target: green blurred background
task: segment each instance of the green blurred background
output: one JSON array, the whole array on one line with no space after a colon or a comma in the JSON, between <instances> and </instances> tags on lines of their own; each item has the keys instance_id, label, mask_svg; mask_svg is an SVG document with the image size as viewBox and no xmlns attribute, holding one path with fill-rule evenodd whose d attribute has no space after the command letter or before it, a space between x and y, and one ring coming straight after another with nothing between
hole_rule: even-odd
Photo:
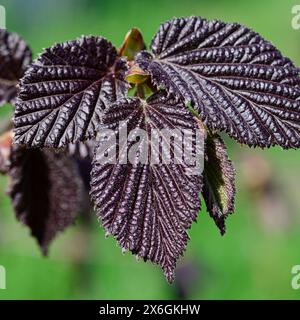
<instances>
[{"instance_id":1,"label":"green blurred background","mask_svg":"<svg viewBox=\"0 0 300 320\"><path fill-rule=\"evenodd\" d=\"M91 216L91 224L78 223L59 236L51 245L49 258L42 257L35 240L31 238L28 229L17 222L12 211L10 200L5 195L7 180L4 176L0 178L0 265L5 266L7 273L7 290L0 290L0 299L169 299L173 298L208 299L300 299L300 292L291 288L291 267L300 263L300 151L284 151L279 148L261 151L240 146L227 139L230 155L236 164L238 189L235 214L227 219L227 234L222 237L204 209L190 231L191 240L184 257L179 263L176 283L172 286L167 284L158 266L138 262L130 253L124 255L111 237L106 240L95 216ZM300 30L293 30L291 26L291 9L295 2L287 0L259 0L245 1L223 0L158 0L145 1L141 0L72 0L42 0L7 0L0 3L6 7L8 29L19 33L28 41L35 55L54 43L76 38L83 34L103 35L119 47L128 29L139 26L148 44L160 23L175 16L199 15L208 18L217 18L230 22L239 22L253 28L275 44L283 53L300 65ZM12 111L9 105L0 110L2 118Z\"/></svg>"}]
</instances>

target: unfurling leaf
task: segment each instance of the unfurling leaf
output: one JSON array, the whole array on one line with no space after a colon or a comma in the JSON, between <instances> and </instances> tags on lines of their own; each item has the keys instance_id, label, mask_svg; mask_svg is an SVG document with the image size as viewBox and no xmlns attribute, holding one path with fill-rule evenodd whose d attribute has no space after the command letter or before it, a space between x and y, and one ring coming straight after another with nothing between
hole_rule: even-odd
<instances>
[{"instance_id":1,"label":"unfurling leaf","mask_svg":"<svg viewBox=\"0 0 300 320\"><path fill-rule=\"evenodd\" d=\"M61 148L68 144L93 138L96 133L104 111L110 103L121 97L127 90L128 86L124 79L124 74L127 69L124 58L118 58L116 50L111 43L101 37L88 36L75 40L56 45L42 53L36 61L34 61L21 80L19 99L16 104L14 121L15 127L15 141L19 144L35 147L50 147Z\"/></svg>"},{"instance_id":2,"label":"unfurling leaf","mask_svg":"<svg viewBox=\"0 0 300 320\"><path fill-rule=\"evenodd\" d=\"M129 143L118 143L117 154L115 163L105 162L105 154L111 160L109 153L102 153L104 139L100 141L96 148L94 157L91 182L91 195L96 206L97 214L107 232L113 235L124 250L128 250L145 260L150 260L162 267L167 278L171 282L178 257L183 254L189 237L186 231L197 217L200 207L199 193L201 192L202 181L201 172L197 175L188 175L188 167L184 161L175 160L174 154L178 147L182 145L179 132L174 139L170 154L169 163L159 162L153 163L153 157L163 157L166 150L161 151L153 141L154 130L159 130L163 141L167 140L166 132L161 129L172 129L197 131L197 125L192 116L183 103L171 97L161 91L149 97L146 101L139 98L125 98L112 105L104 120L108 129L117 130L121 122L123 130L126 123L128 132L137 134L139 138L138 145L133 135ZM110 145L110 138L105 142ZM135 153L131 152L135 146ZM192 153L196 150L191 148Z\"/></svg>"},{"instance_id":3,"label":"unfurling leaf","mask_svg":"<svg viewBox=\"0 0 300 320\"><path fill-rule=\"evenodd\" d=\"M133 65L129 70L125 77L126 81L127 81L132 84L141 84L148 80L150 76L149 73L146 72L135 65Z\"/></svg>"},{"instance_id":4,"label":"unfurling leaf","mask_svg":"<svg viewBox=\"0 0 300 320\"><path fill-rule=\"evenodd\" d=\"M136 28L133 28L126 34L124 42L121 47L118 51L120 56L125 56L129 61L134 59L135 54L138 52L145 49L145 45L142 34L141 34L140 30Z\"/></svg>"},{"instance_id":5,"label":"unfurling leaf","mask_svg":"<svg viewBox=\"0 0 300 320\"><path fill-rule=\"evenodd\" d=\"M226 23L216 20L210 21L197 17L190 17L171 20L161 25L159 30L152 40L151 49L153 53L143 51L137 54L136 60L140 67L151 74L155 83L160 87L164 87L167 91L181 97L187 102L191 102L198 112L203 122L211 129L225 130L228 134L239 142L254 146L267 147L278 144L284 148L295 148L300 146L300 95L298 70L289 59L285 57L269 42L263 39L260 35L237 23Z\"/></svg>"},{"instance_id":6,"label":"unfurling leaf","mask_svg":"<svg viewBox=\"0 0 300 320\"><path fill-rule=\"evenodd\" d=\"M26 149L19 146L13 146L11 152L11 163L8 173L11 179L9 190L9 194L18 219L30 228L32 234L37 240L44 254L47 254L49 244L59 231L63 230L73 222L79 210L79 206L81 194L81 182L74 162L63 154L58 154L49 150L45 151L34 149Z\"/></svg>"},{"instance_id":7,"label":"unfurling leaf","mask_svg":"<svg viewBox=\"0 0 300 320\"><path fill-rule=\"evenodd\" d=\"M207 136L205 148L205 156L203 180L203 188L202 192L206 205L208 211L210 215L214 220L217 226L219 227L221 234L225 234L225 220L228 215L234 211L235 183L235 170L232 163L228 157L226 147L224 142L220 136L216 134L212 134Z\"/></svg>"},{"instance_id":8,"label":"unfurling leaf","mask_svg":"<svg viewBox=\"0 0 300 320\"><path fill-rule=\"evenodd\" d=\"M15 33L10 33L4 29L0 29L0 105L9 102L13 102L17 95L17 89L16 85L18 84L19 80L23 75L28 65L30 64L32 57L31 51L24 40L20 36Z\"/></svg>"}]
</instances>

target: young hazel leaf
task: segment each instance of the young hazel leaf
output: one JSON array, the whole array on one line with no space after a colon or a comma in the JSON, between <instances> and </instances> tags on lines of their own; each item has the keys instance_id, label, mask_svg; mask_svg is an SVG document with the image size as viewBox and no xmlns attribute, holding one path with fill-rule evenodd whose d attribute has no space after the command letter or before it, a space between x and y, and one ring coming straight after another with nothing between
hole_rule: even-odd
<instances>
[{"instance_id":1,"label":"young hazel leaf","mask_svg":"<svg viewBox=\"0 0 300 320\"><path fill-rule=\"evenodd\" d=\"M94 157L91 182L91 195L96 206L97 214L107 232L113 235L124 250L128 250L145 260L150 260L162 267L167 278L171 282L178 257L183 254L189 237L187 231L191 224L196 218L200 209L199 193L201 192L202 181L201 172L197 175L188 175L188 167L184 162L178 163L172 155L168 163L153 163L150 155L162 157L163 153L159 147L153 143L153 134L155 129L197 130L197 125L189 111L185 108L184 104L176 99L169 97L164 93L159 92L149 97L146 101L136 98L125 98L112 105L104 120L107 128L117 130L120 123L126 123L128 132L134 132L138 134L141 130L147 134L141 135L138 146L134 138L128 143L118 143L118 149L115 163L105 163L105 156L101 140L96 148ZM136 147L136 154L129 163L124 163L125 158L128 162L126 148L128 148L128 159L133 147ZM171 155L181 143L180 143L176 136L174 140ZM169 139L164 132L160 131L163 142ZM146 156L143 160L138 158ZM106 141L110 146L110 141Z\"/></svg>"},{"instance_id":2,"label":"young hazel leaf","mask_svg":"<svg viewBox=\"0 0 300 320\"><path fill-rule=\"evenodd\" d=\"M81 194L81 182L74 162L63 154L58 154L50 150L44 151L33 149L28 149L18 146L13 146L11 152L11 161L10 168L8 173L11 179L11 183L9 189L9 193L18 219L30 228L32 234L37 240L44 254L47 254L49 244L59 231L63 230L73 222L79 210L79 206Z\"/></svg>"},{"instance_id":3,"label":"young hazel leaf","mask_svg":"<svg viewBox=\"0 0 300 320\"><path fill-rule=\"evenodd\" d=\"M0 29L0 105L9 102L13 102L17 95L17 85L20 79L23 75L27 67L30 63L32 59L31 51L24 40L20 36L15 33L10 33L4 29Z\"/></svg>"},{"instance_id":4,"label":"young hazel leaf","mask_svg":"<svg viewBox=\"0 0 300 320\"><path fill-rule=\"evenodd\" d=\"M66 146L70 142L74 143L94 137L104 111L110 103L123 96L129 86L124 80L124 74L127 69L124 58L118 58L116 50L111 43L101 37L89 36L57 45L45 50L31 66L21 80L20 92L16 107L14 119L15 128L15 141L19 144L35 147L53 147L58 148Z\"/></svg>"},{"instance_id":5,"label":"young hazel leaf","mask_svg":"<svg viewBox=\"0 0 300 320\"><path fill-rule=\"evenodd\" d=\"M133 28L126 34L125 39L122 45L118 50L119 55L121 56L125 56L129 61L133 60L136 53L146 48L145 45L143 37L139 29L135 28Z\"/></svg>"},{"instance_id":6,"label":"young hazel leaf","mask_svg":"<svg viewBox=\"0 0 300 320\"><path fill-rule=\"evenodd\" d=\"M260 35L237 23L226 23L216 20L210 21L197 17L190 17L171 20L161 25L152 41L151 48L153 53L143 51L137 54L136 61L140 67L151 74L155 83L159 86L165 87L168 92L184 98L186 102L191 102L198 112L203 122L211 129L225 130L228 134L239 142L254 146L267 147L278 144L284 148L295 148L300 146L300 95L298 70L290 60L282 55L271 43L263 39Z\"/></svg>"},{"instance_id":7,"label":"young hazel leaf","mask_svg":"<svg viewBox=\"0 0 300 320\"><path fill-rule=\"evenodd\" d=\"M234 211L235 183L235 170L232 163L228 157L226 147L224 142L220 136L216 134L207 136L205 148L205 159L203 180L204 183L202 192L206 205L208 211L210 215L214 220L221 232L221 234L225 234L225 220L228 215Z\"/></svg>"}]
</instances>

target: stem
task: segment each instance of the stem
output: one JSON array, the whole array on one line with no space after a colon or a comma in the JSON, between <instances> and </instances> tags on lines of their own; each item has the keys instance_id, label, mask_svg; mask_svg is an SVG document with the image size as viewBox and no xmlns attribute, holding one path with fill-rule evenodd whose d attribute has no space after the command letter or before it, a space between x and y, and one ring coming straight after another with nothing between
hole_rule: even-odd
<instances>
[{"instance_id":1,"label":"stem","mask_svg":"<svg viewBox=\"0 0 300 320\"><path fill-rule=\"evenodd\" d=\"M145 94L144 85L142 84L138 84L137 83L136 88L135 96L141 98L141 99L145 99Z\"/></svg>"}]
</instances>

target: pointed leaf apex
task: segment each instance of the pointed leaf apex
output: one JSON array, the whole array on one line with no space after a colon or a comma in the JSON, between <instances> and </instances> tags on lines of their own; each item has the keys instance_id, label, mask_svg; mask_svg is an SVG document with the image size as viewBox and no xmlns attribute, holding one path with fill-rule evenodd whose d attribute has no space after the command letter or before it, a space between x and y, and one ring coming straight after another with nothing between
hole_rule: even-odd
<instances>
[{"instance_id":1,"label":"pointed leaf apex","mask_svg":"<svg viewBox=\"0 0 300 320\"><path fill-rule=\"evenodd\" d=\"M124 41L122 45L119 49L118 52L120 56L126 56L128 60L133 60L136 53L140 51L145 49L145 45L143 37L139 29L137 28L131 28L133 29L129 30L125 37Z\"/></svg>"}]
</instances>

